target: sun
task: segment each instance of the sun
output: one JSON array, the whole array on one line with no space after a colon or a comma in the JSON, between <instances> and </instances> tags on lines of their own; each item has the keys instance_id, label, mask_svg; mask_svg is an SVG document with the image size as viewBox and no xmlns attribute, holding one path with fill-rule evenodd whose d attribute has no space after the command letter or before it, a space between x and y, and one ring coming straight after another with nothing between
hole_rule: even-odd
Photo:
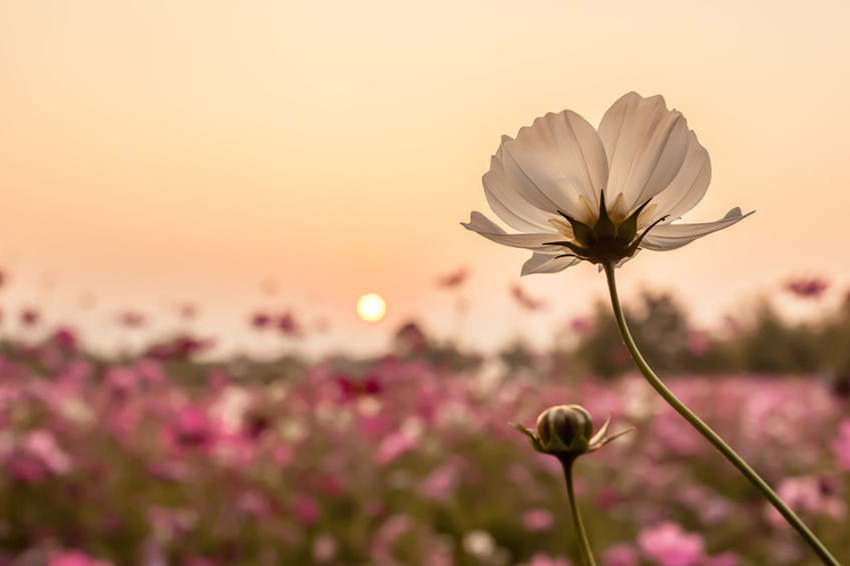
<instances>
[{"instance_id":1,"label":"sun","mask_svg":"<svg viewBox=\"0 0 850 566\"><path fill-rule=\"evenodd\" d=\"M361 319L368 322L377 322L386 314L386 302L380 295L373 293L368 293L359 298L356 307L357 312Z\"/></svg>"}]
</instances>

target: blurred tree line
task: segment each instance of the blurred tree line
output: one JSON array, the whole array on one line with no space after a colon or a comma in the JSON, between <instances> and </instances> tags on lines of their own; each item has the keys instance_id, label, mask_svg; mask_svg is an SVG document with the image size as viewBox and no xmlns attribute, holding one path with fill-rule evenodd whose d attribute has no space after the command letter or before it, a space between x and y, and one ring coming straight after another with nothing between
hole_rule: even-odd
<instances>
[{"instance_id":1,"label":"blurred tree line","mask_svg":"<svg viewBox=\"0 0 850 566\"><path fill-rule=\"evenodd\" d=\"M723 332L707 333L694 328L681 304L669 293L644 291L636 304L626 308L626 317L635 340L650 365L658 371L669 374L674 373L824 373L836 380L836 386L850 389L850 292L837 309L814 321L795 323L786 321L768 299L761 299L744 322L731 320ZM620 338L609 304L598 302L580 337L568 346L559 348L553 355L558 362L554 366L569 368L574 372L590 373L607 379L635 369Z\"/></svg>"}]
</instances>

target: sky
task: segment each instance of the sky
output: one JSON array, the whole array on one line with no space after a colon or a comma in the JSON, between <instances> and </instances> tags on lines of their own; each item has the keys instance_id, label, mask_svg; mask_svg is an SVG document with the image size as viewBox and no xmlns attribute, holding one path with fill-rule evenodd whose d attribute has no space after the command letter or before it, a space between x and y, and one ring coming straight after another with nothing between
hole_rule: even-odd
<instances>
[{"instance_id":1,"label":"sky","mask_svg":"<svg viewBox=\"0 0 850 566\"><path fill-rule=\"evenodd\" d=\"M437 336L484 349L523 336L545 346L568 320L588 313L606 289L594 266L582 265L556 275L518 276L527 252L497 246L459 227L473 209L488 213L480 180L503 134L511 135L544 113L570 108L596 125L609 105L627 91L664 95L668 105L682 111L711 155L713 175L710 191L685 221L715 220L735 205L756 215L675 252L644 252L618 272L626 304L643 289L672 291L708 327L760 293L773 293L789 276L816 275L833 279L836 289L850 284L846 229L850 197L850 104L850 5L843 1L649 2L503 1L356 2L90 1L0 1L0 268L8 275L0 300L5 311L36 304L52 324L74 323L91 343L114 343L113 314L123 308L158 314L162 333L175 306L191 301L200 307L196 331L219 334L222 344L249 350L264 347L245 328L247 315L257 309L292 310L308 324L329 328L292 348L365 352L381 347L399 324L415 317ZM354 302L369 291L386 297L389 314L378 324L358 320ZM507 291L516 282L549 305L544 313L521 313ZM459 294L436 288L434 280L464 266L473 274ZM7 315L4 332L17 331Z\"/></svg>"}]
</instances>

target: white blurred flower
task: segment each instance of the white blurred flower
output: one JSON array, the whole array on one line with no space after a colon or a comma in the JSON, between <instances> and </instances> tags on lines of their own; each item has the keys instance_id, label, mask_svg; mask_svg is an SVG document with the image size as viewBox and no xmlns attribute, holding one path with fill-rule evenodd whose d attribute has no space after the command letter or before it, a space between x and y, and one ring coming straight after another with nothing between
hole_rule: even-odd
<instances>
[{"instance_id":1,"label":"white blurred flower","mask_svg":"<svg viewBox=\"0 0 850 566\"><path fill-rule=\"evenodd\" d=\"M710 158L680 112L668 109L662 96L644 98L632 91L615 102L602 118L598 130L573 111L551 112L520 129L515 140L505 135L482 181L487 201L497 216L520 233L510 234L479 212L472 212L470 221L462 225L499 244L533 250L533 256L523 265L522 274L558 272L583 260L602 265L609 263L618 264L633 256L639 249L670 250L683 246L698 238L731 225L745 217L737 207L715 222L688 224L670 224L701 201L711 180Z\"/></svg>"},{"instance_id":2,"label":"white blurred flower","mask_svg":"<svg viewBox=\"0 0 850 566\"><path fill-rule=\"evenodd\" d=\"M481 530L474 530L464 535L462 542L464 550L469 554L480 559L492 556L496 550L496 543L494 538L488 532Z\"/></svg>"}]
</instances>

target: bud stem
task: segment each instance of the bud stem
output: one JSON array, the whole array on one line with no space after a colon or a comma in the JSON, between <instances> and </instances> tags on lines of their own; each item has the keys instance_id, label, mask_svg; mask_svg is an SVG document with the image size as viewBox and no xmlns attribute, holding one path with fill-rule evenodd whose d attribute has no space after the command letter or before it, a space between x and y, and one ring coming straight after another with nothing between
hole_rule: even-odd
<instances>
[{"instance_id":1,"label":"bud stem","mask_svg":"<svg viewBox=\"0 0 850 566\"><path fill-rule=\"evenodd\" d=\"M576 501L573 484L572 468L575 461L573 458L563 458L561 461L563 467L570 507L573 519L578 536L580 553L583 566L596 566L594 559Z\"/></svg>"},{"instance_id":2,"label":"bud stem","mask_svg":"<svg viewBox=\"0 0 850 566\"><path fill-rule=\"evenodd\" d=\"M626 323L617 293L613 262L604 264L613 310L621 337L633 361L650 384L668 403L704 437L757 488L772 505L776 508L789 524L797 530L827 566L841 566L824 545L806 526L802 521L755 471L705 423L685 406L663 383L645 361L634 342Z\"/></svg>"}]
</instances>

